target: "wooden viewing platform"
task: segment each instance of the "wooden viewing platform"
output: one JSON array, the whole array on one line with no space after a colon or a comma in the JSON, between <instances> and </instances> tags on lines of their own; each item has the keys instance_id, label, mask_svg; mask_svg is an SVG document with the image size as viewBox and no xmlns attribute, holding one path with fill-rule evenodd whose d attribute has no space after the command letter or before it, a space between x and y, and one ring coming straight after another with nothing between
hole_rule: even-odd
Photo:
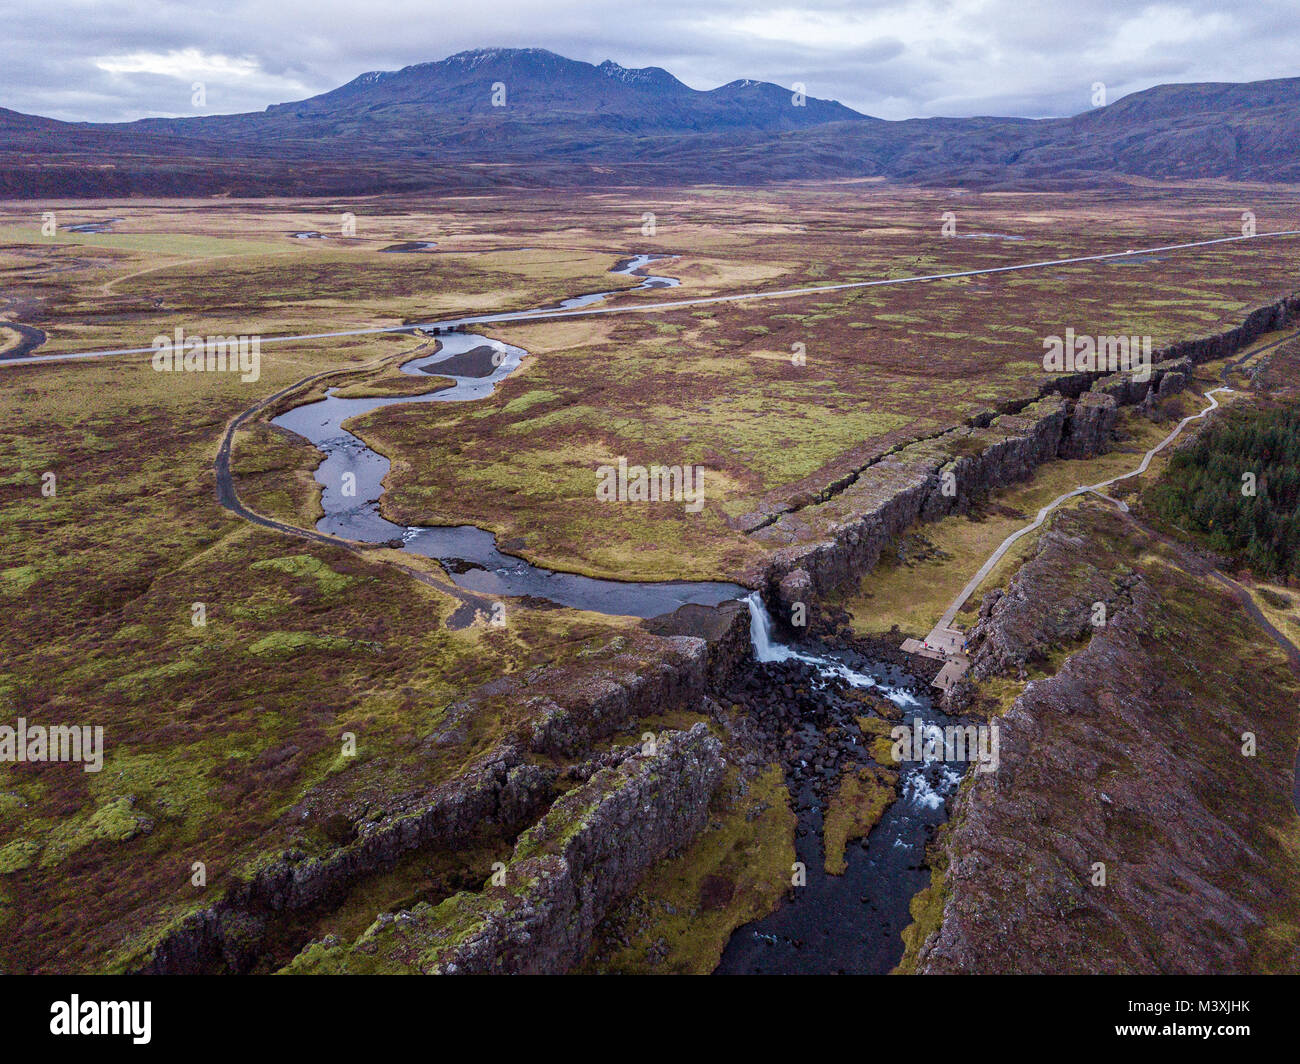
<instances>
[{"instance_id":1,"label":"wooden viewing platform","mask_svg":"<svg viewBox=\"0 0 1300 1064\"><path fill-rule=\"evenodd\" d=\"M912 638L905 640L901 647L903 652L946 662L932 682L932 686L947 691L969 668L970 662L964 651L965 636L962 631L940 622L923 641Z\"/></svg>"}]
</instances>

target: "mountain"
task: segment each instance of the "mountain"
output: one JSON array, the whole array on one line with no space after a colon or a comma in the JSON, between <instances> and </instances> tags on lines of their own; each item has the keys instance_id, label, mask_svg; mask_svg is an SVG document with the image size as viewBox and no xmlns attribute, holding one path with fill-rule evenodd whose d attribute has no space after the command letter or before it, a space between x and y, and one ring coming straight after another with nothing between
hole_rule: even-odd
<instances>
[{"instance_id":1,"label":"mountain","mask_svg":"<svg viewBox=\"0 0 1300 1064\"><path fill-rule=\"evenodd\" d=\"M810 128L832 122L869 120L841 104L810 98L795 107L791 91L761 82L737 81L710 91L693 90L660 68L628 69L609 60L597 66L540 49L490 49L459 53L439 62L414 65L392 72L371 72L329 92L302 101L273 105L260 113L180 119L150 119L113 128L157 137L210 138L309 151L323 143L347 141L383 155L437 151L482 156L478 161L489 162L503 157L532 160L559 154L566 159L620 160L629 152L628 139L701 134L767 134Z\"/></svg>"},{"instance_id":2,"label":"mountain","mask_svg":"<svg viewBox=\"0 0 1300 1064\"><path fill-rule=\"evenodd\" d=\"M784 130L864 117L837 103L808 98L804 106L792 106L792 91L756 81L737 81L710 91L693 90L659 67L630 69L608 60L596 66L540 49L491 49L462 52L439 62L414 65L395 72L368 72L339 88L304 101L271 106L266 113L270 118L337 121L428 122L432 111L440 122L478 119L499 120L508 114L511 120L582 121L630 132L663 131L715 131L721 129ZM505 88L500 107L493 104L494 85Z\"/></svg>"},{"instance_id":3,"label":"mountain","mask_svg":"<svg viewBox=\"0 0 1300 1064\"><path fill-rule=\"evenodd\" d=\"M1300 181L1300 79L1292 78L1240 84L1208 83L1158 86L1118 100L1116 104L1055 123L1053 144L1041 156L1024 161L1049 166L1058 165L1062 154L1069 153L1079 167L1096 169L1108 162L1125 173L1157 177L1221 176L1245 180Z\"/></svg>"},{"instance_id":4,"label":"mountain","mask_svg":"<svg viewBox=\"0 0 1300 1064\"><path fill-rule=\"evenodd\" d=\"M254 113L107 124L67 123L0 109L0 194L11 197L158 194L329 195L471 187L720 182L744 184L780 180L880 176L909 182L1029 187L1092 184L1126 175L1300 181L1300 78L1238 84L1162 85L1071 118L1040 120L989 117L888 122L769 83L742 79L708 91L694 90L660 67L630 69L608 60L595 66L540 49L480 49L394 71L367 73L329 92Z\"/></svg>"}]
</instances>

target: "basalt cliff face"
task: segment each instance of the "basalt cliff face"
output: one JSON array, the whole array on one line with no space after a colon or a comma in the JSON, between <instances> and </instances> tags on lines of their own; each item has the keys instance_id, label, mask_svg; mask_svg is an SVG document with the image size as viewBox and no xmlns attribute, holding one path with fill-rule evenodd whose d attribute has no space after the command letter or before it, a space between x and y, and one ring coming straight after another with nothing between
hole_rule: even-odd
<instances>
[{"instance_id":1,"label":"basalt cliff face","mask_svg":"<svg viewBox=\"0 0 1300 1064\"><path fill-rule=\"evenodd\" d=\"M691 841L722 775L730 767L753 776L765 763L714 701L750 663L748 612L740 602L709 610L692 606L644 625L585 659L499 679L447 707L436 730L420 740L420 751L431 763L472 750L452 778L431 786L379 774L363 797L341 800L326 787L306 798L290 815L336 825L338 844L312 853L289 847L278 859L237 881L220 900L159 931L153 942L132 952L119 967L151 973L271 970L305 949L295 964L323 971L331 966L430 971L562 970L580 961L597 921L654 863ZM769 567L754 579L780 613L798 600L810 605L869 571L888 542L912 525L966 509L986 491L1027 477L1046 460L1099 454L1109 446L1117 407L1181 387L1193 363L1226 356L1300 312L1300 299L1292 298L1255 312L1236 330L1169 348L1147 383L1093 374L1060 378L1045 385L1039 397L886 455L834 485L820 501L766 518L751 534L776 548ZM361 938L310 941L313 919L342 905L350 893L416 855L448 855L489 843L509 859L505 885L498 887L474 866L437 898L383 915ZM1078 610L1099 600L1136 616L1132 584L1098 577L1072 586L1057 628L1047 632L1023 619L1028 593L1016 586L982 613L981 647L972 675L998 675L1032 662L1050 647L1085 634ZM658 755L642 758L625 737L647 725L657 735ZM662 725L671 713L686 714L701 723ZM939 966L942 948L925 963Z\"/></svg>"},{"instance_id":2,"label":"basalt cliff face","mask_svg":"<svg viewBox=\"0 0 1300 1064\"><path fill-rule=\"evenodd\" d=\"M662 635L641 634L617 639L589 661L540 670L525 678L504 678L447 707L437 730L423 738L421 747L432 762L445 751L482 745L474 736L506 720L505 730L447 784L388 793L378 784L370 801L337 804L328 793L308 795L294 815L307 820L327 808L351 837L323 855L291 849L225 893L219 901L167 927L143 953L123 965L129 970L152 974L259 971L305 944L300 938L312 915L336 909L357 885L388 872L409 855L449 853L497 839L505 846L529 825L539 832L544 821L590 790L590 781L601 774L601 816L593 815L591 832L601 835L605 865L625 870L614 891L630 889L646 855L664 855L628 820L607 812L638 801L657 816L671 808L674 830L662 836L676 847L691 839L691 816L703 816L711 793L703 785L680 792L655 791L634 771L606 772L623 764L630 748L610 748L610 738L674 711L708 712L707 690L723 687L749 653L747 610L738 601L701 614L695 607L656 622ZM669 729L661 746L662 762L649 757L642 767L679 774L691 756L721 766L715 746L698 747L699 735L682 747ZM571 865L570 879L577 883L591 863ZM580 959L580 940L573 939L567 963ZM596 911L584 901L584 920Z\"/></svg>"},{"instance_id":3,"label":"basalt cliff face","mask_svg":"<svg viewBox=\"0 0 1300 1064\"><path fill-rule=\"evenodd\" d=\"M1028 476L1038 465L1056 455L1069 412L1067 401L1055 396L1029 405L1022 413L998 416L988 428L958 428L935 440L911 445L877 462L831 500L783 517L754 536L768 543L797 542L774 553L768 579L786 616L793 603L789 596L809 589L815 598L850 583L874 567L884 546L917 521L929 521L965 509L990 489Z\"/></svg>"},{"instance_id":4,"label":"basalt cliff face","mask_svg":"<svg viewBox=\"0 0 1300 1064\"><path fill-rule=\"evenodd\" d=\"M1300 819L1291 803L1299 686L1283 655L1226 592L1180 566L1181 557L1113 510L1086 502L1081 510L1060 514L1005 594L989 596L973 634L975 678L1005 676L1071 647L1078 647L1052 675L1031 681L996 723L1000 730L1000 768L992 774L971 773L933 856L934 882L912 911L932 916L912 930L914 949L903 968L924 973L1215 973L1294 970L1300 962ZM1096 624L1095 602L1107 604L1104 623ZM1244 746L1246 734L1255 736L1255 753Z\"/></svg>"},{"instance_id":5,"label":"basalt cliff face","mask_svg":"<svg viewBox=\"0 0 1300 1064\"><path fill-rule=\"evenodd\" d=\"M595 929L614 901L626 894L653 865L699 832L725 767L720 743L701 722L688 731L663 734L651 747L626 748L619 763L599 769L586 783L557 800L545 817L521 836L508 863L503 863L483 892L457 894L435 908L427 905L382 917L350 947L328 939L309 946L287 970L296 973L547 974L562 973L585 954Z\"/></svg>"},{"instance_id":6,"label":"basalt cliff face","mask_svg":"<svg viewBox=\"0 0 1300 1064\"><path fill-rule=\"evenodd\" d=\"M753 576L775 607L777 623L787 623L796 601L810 606L821 596L855 582L875 566L883 549L909 526L966 511L992 490L1028 478L1041 463L1057 458L1084 458L1103 453L1110 448L1118 406L1149 403L1180 391L1194 365L1230 356L1272 329L1278 329L1300 316L1300 297L1293 295L1250 313L1241 325L1211 336L1180 342L1156 353L1149 374L1074 373L1043 381L1038 399L1013 405L1013 409L972 419L971 424L898 449L828 488L820 500L799 509L789 508L761 521L751 535L776 548L764 571Z\"/></svg>"}]
</instances>

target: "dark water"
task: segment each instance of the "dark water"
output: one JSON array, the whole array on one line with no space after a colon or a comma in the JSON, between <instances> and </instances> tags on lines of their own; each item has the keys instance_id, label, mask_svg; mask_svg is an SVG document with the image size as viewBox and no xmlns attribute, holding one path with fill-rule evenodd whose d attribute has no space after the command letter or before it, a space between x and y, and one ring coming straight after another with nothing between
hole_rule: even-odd
<instances>
[{"instance_id":1,"label":"dark water","mask_svg":"<svg viewBox=\"0 0 1300 1064\"><path fill-rule=\"evenodd\" d=\"M642 254L632 257L617 265L611 272L622 275L633 275L641 277L641 283L631 288L598 292L572 297L547 306L509 314L495 314L469 317L440 322L442 326L458 327L471 325L483 322L496 323L535 316L539 311L580 309L600 302L610 296L632 291L677 287L681 282L673 277L650 275L642 272L648 264L657 260L660 256Z\"/></svg>"},{"instance_id":2,"label":"dark water","mask_svg":"<svg viewBox=\"0 0 1300 1064\"><path fill-rule=\"evenodd\" d=\"M0 356L0 360L21 359L42 345L47 340L47 335L40 329L10 321L0 322L7 329L17 332L20 337L18 344L12 349Z\"/></svg>"},{"instance_id":3,"label":"dark water","mask_svg":"<svg viewBox=\"0 0 1300 1064\"><path fill-rule=\"evenodd\" d=\"M797 859L805 865L808 885L792 890L788 898L774 914L735 930L716 970L717 974L888 974L904 954L901 933L911 922L910 903L914 895L930 884L930 871L925 866L925 846L934 829L947 819L946 798L954 792L960 766L946 766L941 762L912 774L914 780L923 772L924 785L902 792L864 842L850 842L846 850L847 870L839 877L824 873L821 812L809 792L793 797L812 804L816 812L800 821L796 844ZM917 711L923 720L944 723L941 715L932 716L927 705ZM951 781L943 779L935 765L953 772Z\"/></svg>"},{"instance_id":4,"label":"dark water","mask_svg":"<svg viewBox=\"0 0 1300 1064\"><path fill-rule=\"evenodd\" d=\"M414 527L396 525L379 515L379 503L390 462L342 427L345 421L390 405L476 401L491 396L499 383L520 367L525 350L474 334L454 333L444 336L438 352L403 364L402 371L411 375L437 374L453 381L453 387L420 395L379 398L342 398L329 393L325 399L296 408L274 419L274 423L311 440L326 456L314 474L322 489L323 518L315 525L319 531L362 543L392 542L402 550L440 560L456 585L475 592L510 597L531 596L571 607L615 615L655 617L689 603L711 605L743 597L748 589L727 582L631 582L599 579L546 569L499 550L494 534L471 525ZM438 372L441 364L457 361L485 346L493 351L486 375L461 376ZM640 255L618 271L629 273L641 268L651 257ZM344 475L352 474L356 494L343 496ZM592 301L603 296L583 296L579 300ZM646 277L646 282L672 280Z\"/></svg>"},{"instance_id":5,"label":"dark water","mask_svg":"<svg viewBox=\"0 0 1300 1064\"><path fill-rule=\"evenodd\" d=\"M65 231L74 233L93 234L108 232L115 223L122 220L119 218L109 218L104 220L88 222L65 226Z\"/></svg>"},{"instance_id":6,"label":"dark water","mask_svg":"<svg viewBox=\"0 0 1300 1064\"><path fill-rule=\"evenodd\" d=\"M1300 751L1298 751L1295 760L1293 768L1293 805L1298 813L1300 813Z\"/></svg>"},{"instance_id":7,"label":"dark water","mask_svg":"<svg viewBox=\"0 0 1300 1064\"><path fill-rule=\"evenodd\" d=\"M825 874L822 838L822 806L809 782L792 798L799 815L795 853L806 869L807 886L791 889L777 912L736 929L724 952L716 974L885 974L898 964L904 950L900 934L911 922L910 903L915 894L930 884L930 873L925 864L925 846L936 828L948 818L948 807L967 764L937 760L926 763L902 763L898 796L866 839L848 842L845 854L847 869L840 877ZM912 728L914 718L939 729L958 721L936 709L923 684L894 666L849 658L834 652L810 652L773 643L764 610L751 627L758 660L783 660L786 654L820 665L826 675L847 679L855 686L873 686L905 710L900 723Z\"/></svg>"}]
</instances>

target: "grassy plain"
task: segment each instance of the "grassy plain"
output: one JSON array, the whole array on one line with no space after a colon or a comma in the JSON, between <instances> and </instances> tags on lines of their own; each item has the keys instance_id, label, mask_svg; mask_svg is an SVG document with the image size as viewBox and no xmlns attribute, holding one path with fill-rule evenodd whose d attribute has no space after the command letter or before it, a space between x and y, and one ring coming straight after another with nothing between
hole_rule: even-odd
<instances>
[{"instance_id":1,"label":"grassy plain","mask_svg":"<svg viewBox=\"0 0 1300 1064\"><path fill-rule=\"evenodd\" d=\"M211 903L235 877L289 847L320 855L338 848L334 817L356 822L402 796L444 783L536 711L515 695L432 759L422 744L455 700L503 676L530 676L626 636L633 654L651 661L658 645L628 620L512 604L507 627L447 628L456 600L384 564L382 552L357 553L247 525L216 504L213 461L226 424L249 406L312 374L386 364L339 379L355 394L411 388L393 369L419 342L392 334L264 345L258 382L215 374L155 374L143 355L80 363L0 367L0 709L4 718L105 726L108 754L102 774L64 765L0 765L0 967L10 971L100 970L124 963L168 921ZM1157 344L1221 328L1298 287L1293 243L1260 241L1112 264L660 312L483 328L532 354L489 400L385 408L351 427L393 461L383 508L402 523L480 523L545 565L623 578L736 577L761 562L767 549L742 532L745 514L805 501L874 455L1036 389L1045 332L1151 332ZM850 183L816 188L400 197L347 202L203 201L7 204L0 208L0 316L47 331L43 353L147 346L155 334L332 332L546 304L571 295L635 285L608 270L629 253L661 252L680 289L622 294L614 302L647 306L659 300L990 266L1230 234L1248 205L1262 229L1300 228L1300 202L1285 188L1135 186L1130 195L953 193ZM320 513L313 447L260 421L236 434L232 469L244 502L263 515L308 529ZM667 938L673 968L701 970L730 921L749 919L774 900L738 887L744 910L714 910L704 881L755 843L731 820L655 887L659 906L695 891L716 931L694 943ZM883 569L863 593L871 628L917 620L1010 518L998 509L972 529L926 531L957 562L918 575ZM612 507L593 498L595 468L624 455L633 463L706 466L706 505L697 515L676 504ZM481 870L485 852L426 856L357 891L339 912L341 930ZM1027 513L1080 463L1062 463L998 506ZM117 218L105 233L40 235L45 209L62 225ZM1018 235L944 239L939 214L954 209L962 232ZM436 240L435 251L399 255L381 249L407 240ZM359 735L360 757L340 759L342 732ZM192 862L207 864L208 887L190 886ZM656 212L656 235L641 235L643 212ZM356 236L343 236L343 213L355 214ZM1129 459L1112 454L1090 479ZM204 603L206 626L193 625L194 603ZM630 952L607 963L636 968Z\"/></svg>"}]
</instances>

